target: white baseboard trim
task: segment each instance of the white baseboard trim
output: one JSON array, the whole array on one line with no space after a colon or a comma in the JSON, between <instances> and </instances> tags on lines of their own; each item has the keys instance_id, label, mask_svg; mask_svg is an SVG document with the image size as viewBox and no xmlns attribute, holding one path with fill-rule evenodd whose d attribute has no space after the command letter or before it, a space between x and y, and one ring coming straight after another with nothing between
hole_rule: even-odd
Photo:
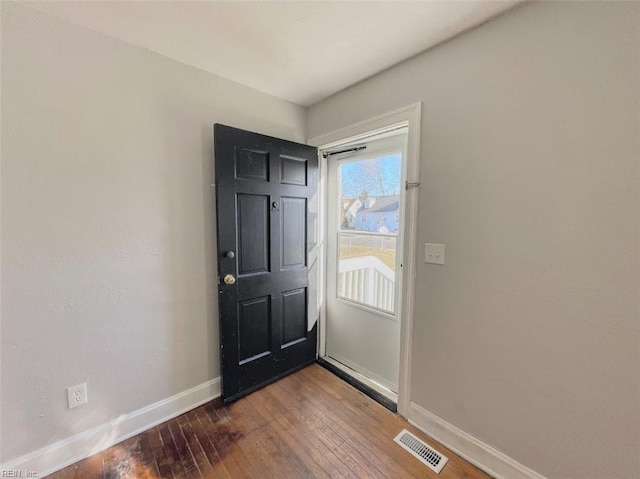
<instances>
[{"instance_id":1,"label":"white baseboard trim","mask_svg":"<svg viewBox=\"0 0 640 479\"><path fill-rule=\"evenodd\" d=\"M436 415L412 402L409 406L408 418L409 422L440 443L493 477L497 479L546 479L542 475L528 468L501 452L463 431Z\"/></svg>"},{"instance_id":2,"label":"white baseboard trim","mask_svg":"<svg viewBox=\"0 0 640 479\"><path fill-rule=\"evenodd\" d=\"M220 396L221 392L220 383L220 378L219 377L127 414L122 415L117 418L42 448L1 465L0 470L9 470L32 471L37 473L39 477L43 477L144 431L193 409Z\"/></svg>"}]
</instances>

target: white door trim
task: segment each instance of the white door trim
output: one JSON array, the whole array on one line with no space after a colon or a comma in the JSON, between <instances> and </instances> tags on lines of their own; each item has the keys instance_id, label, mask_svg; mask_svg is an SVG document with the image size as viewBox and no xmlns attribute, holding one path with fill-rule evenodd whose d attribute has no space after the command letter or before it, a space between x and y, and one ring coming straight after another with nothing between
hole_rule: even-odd
<instances>
[{"instance_id":1,"label":"white door trim","mask_svg":"<svg viewBox=\"0 0 640 479\"><path fill-rule=\"evenodd\" d=\"M409 412L411 367L411 342L414 319L414 305L416 268L418 188L411 188L406 191L405 202L406 208L404 242L404 257L402 283L402 296L400 300L400 343L398 402L398 413L406 418ZM310 139L307 144L324 149L355 141L365 137L378 130L382 131L394 125L405 123L408 127L407 152L407 166L406 181L411 182L419 182L421 107L421 102L419 102ZM326 320L326 308L323 300L321 308L319 334L319 357L325 356ZM322 243L326 242L326 205L327 195L323 192L322 197L324 201L321 206L323 230ZM325 158L320 158L321 189L327 189L326 177L327 167ZM322 247L321 265L326 272L326 248ZM322 286L326 292L326 278L323 278Z\"/></svg>"}]
</instances>

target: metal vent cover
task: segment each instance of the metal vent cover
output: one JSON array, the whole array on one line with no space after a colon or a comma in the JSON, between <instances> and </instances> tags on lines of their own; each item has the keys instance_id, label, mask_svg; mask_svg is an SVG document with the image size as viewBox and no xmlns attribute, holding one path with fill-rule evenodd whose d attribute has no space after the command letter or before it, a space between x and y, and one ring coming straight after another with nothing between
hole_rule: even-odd
<instances>
[{"instance_id":1,"label":"metal vent cover","mask_svg":"<svg viewBox=\"0 0 640 479\"><path fill-rule=\"evenodd\" d=\"M448 461L448 458L436 451L414 435L405 429L403 429L393 440L409 452L435 472L440 474L440 472Z\"/></svg>"}]
</instances>

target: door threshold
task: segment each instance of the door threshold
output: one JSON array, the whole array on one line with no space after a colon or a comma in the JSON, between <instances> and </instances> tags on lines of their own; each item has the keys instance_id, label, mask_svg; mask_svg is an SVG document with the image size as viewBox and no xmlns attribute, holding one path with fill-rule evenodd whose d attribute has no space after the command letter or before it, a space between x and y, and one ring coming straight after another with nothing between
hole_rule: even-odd
<instances>
[{"instance_id":1,"label":"door threshold","mask_svg":"<svg viewBox=\"0 0 640 479\"><path fill-rule=\"evenodd\" d=\"M329 357L325 356L316 360L319 364L363 393L393 412L397 414L397 394L372 381L365 376L349 367Z\"/></svg>"}]
</instances>

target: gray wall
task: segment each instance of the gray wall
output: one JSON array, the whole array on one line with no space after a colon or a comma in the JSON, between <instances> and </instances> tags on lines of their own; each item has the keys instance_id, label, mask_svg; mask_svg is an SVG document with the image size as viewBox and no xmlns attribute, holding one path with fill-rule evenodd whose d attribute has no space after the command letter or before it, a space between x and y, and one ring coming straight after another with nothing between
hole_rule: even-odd
<instances>
[{"instance_id":1,"label":"gray wall","mask_svg":"<svg viewBox=\"0 0 640 479\"><path fill-rule=\"evenodd\" d=\"M62 21L18 4L2 3L2 402L0 462L4 462L207 381L219 375L214 213L212 183L212 124L219 122L303 142L305 109ZM66 409L65 387L87 381L90 404L73 410Z\"/></svg>"},{"instance_id":2,"label":"gray wall","mask_svg":"<svg viewBox=\"0 0 640 479\"><path fill-rule=\"evenodd\" d=\"M541 2L527 5L311 107L307 124L310 137L422 100L423 106L418 241L447 244L447 266L418 264L416 286L417 297L413 351L412 401L537 471L552 478L640 478L640 263L639 259L640 59L640 3Z\"/></svg>"}]
</instances>

